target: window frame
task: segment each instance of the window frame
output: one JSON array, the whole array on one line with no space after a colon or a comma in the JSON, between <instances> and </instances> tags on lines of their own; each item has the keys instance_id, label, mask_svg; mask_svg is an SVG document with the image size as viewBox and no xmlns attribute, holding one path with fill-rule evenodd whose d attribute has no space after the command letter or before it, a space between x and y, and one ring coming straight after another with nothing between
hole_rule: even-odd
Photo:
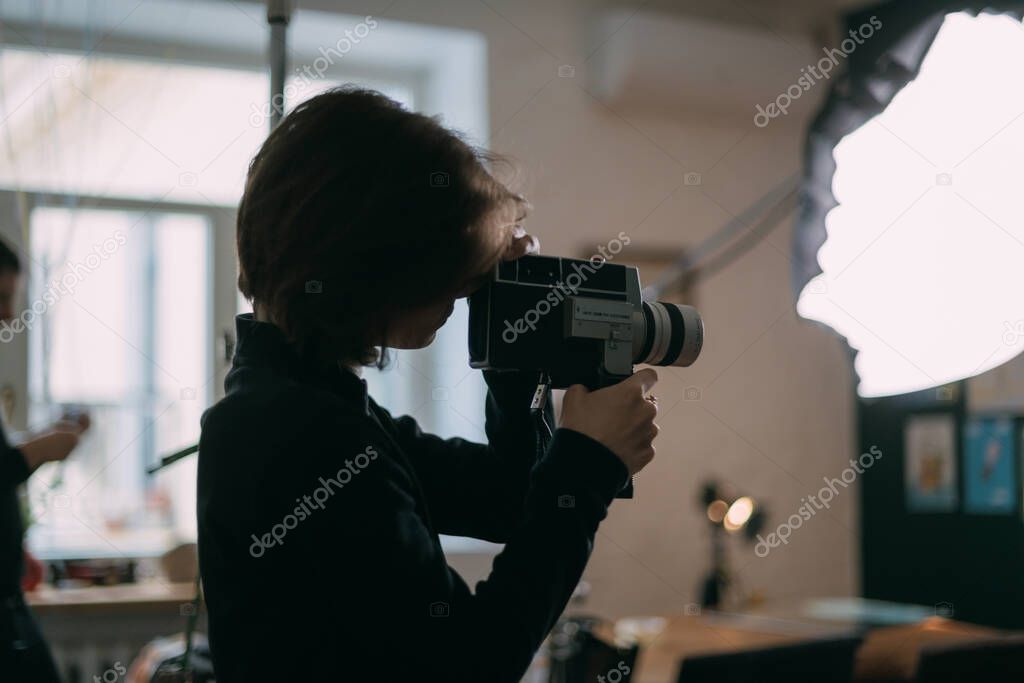
<instances>
[{"instance_id":1,"label":"window frame","mask_svg":"<svg viewBox=\"0 0 1024 683\"><path fill-rule=\"evenodd\" d=\"M207 223L208 257L206 292L208 298L206 328L209 332L206 361L212 377L208 394L199 398L215 403L223 394L223 378L231 363L225 352L224 334L229 333L233 336L235 309L235 255L234 234L235 212L229 208L180 202L152 201L131 198L86 196L55 193L29 193L0 189L0 209L16 206L28 228L21 237L23 261L22 288L18 304L19 309L39 294L32 291L28 272L34 265L29 258L31 239L31 214L37 208L84 209L123 211L139 214L175 213L199 216ZM14 337L0 357L0 369L9 380L3 389L13 398L13 409L8 425L14 432L42 426L28 423L32 405L41 399L32 395L31 339L34 329ZM51 549L39 555L44 560L64 557L63 551ZM110 554L98 550L96 557ZM149 457L158 457L166 454L154 453ZM175 528L166 530L173 535ZM139 484L145 486L150 482L144 481ZM143 468L153 463L145 462Z\"/></svg>"},{"instance_id":2,"label":"window frame","mask_svg":"<svg viewBox=\"0 0 1024 683\"><path fill-rule=\"evenodd\" d=\"M90 0L66 0L58 6L11 2L0 6L0 21L5 24L4 45L20 48L142 60L262 72L266 67L266 46L269 34L264 6L255 3L194 0L183 13L179 0L109 0L98 7ZM407 23L383 17L374 17L380 24L366 40L321 74L324 80L380 80L408 85L421 113L441 116L443 124L461 132L470 144L487 146L490 135L487 42L481 33L469 30ZM209 216L213 240L211 329L215 335L234 334L234 317L237 311L237 266L234 241L236 205L226 206L33 192L31 188L0 188L0 214L21 220L0 221L0 235L27 254L27 220L32 208L47 202L62 206L204 213ZM289 27L289 74L298 66L311 64L344 35L344 29L367 19L321 8L297 10ZM26 428L28 387L28 335L19 335L0 356L0 377L10 377L17 398L10 422L13 429ZM231 361L224 357L225 344L217 339L211 370L217 375L211 402L223 397L223 377ZM430 400L416 414L425 421L444 419L441 406ZM471 553L483 547L461 541L450 544L455 553ZM445 353L435 345L429 352L432 364L443 366Z\"/></svg>"}]
</instances>

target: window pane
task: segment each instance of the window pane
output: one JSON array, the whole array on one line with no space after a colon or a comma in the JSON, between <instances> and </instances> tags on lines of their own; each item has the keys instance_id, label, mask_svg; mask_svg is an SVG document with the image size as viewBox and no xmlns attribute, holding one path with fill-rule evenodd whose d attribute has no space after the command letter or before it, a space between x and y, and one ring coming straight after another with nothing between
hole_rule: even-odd
<instances>
[{"instance_id":1,"label":"window pane","mask_svg":"<svg viewBox=\"0 0 1024 683\"><path fill-rule=\"evenodd\" d=\"M155 310L160 314L154 318L155 360L164 371L156 373L156 404L161 413L154 426L155 456L159 457L198 442L201 412L212 401L212 354L213 344L210 319L209 284L211 280L208 259L210 237L206 221L198 216L167 214L155 221ZM175 528L181 538L194 540L196 536L196 461L194 457L174 465L156 476L159 497L171 501Z\"/></svg>"},{"instance_id":2,"label":"window pane","mask_svg":"<svg viewBox=\"0 0 1024 683\"><path fill-rule=\"evenodd\" d=\"M189 203L234 205L240 198L248 163L268 133L269 79L265 72L198 66L94 55L82 56L20 49L4 49L0 51L0 79L3 83L0 112L11 145L0 147L0 186L33 188L70 194L148 198ZM340 81L292 78L288 82L289 108ZM412 107L412 90L400 83L376 82L366 83Z\"/></svg>"},{"instance_id":3,"label":"window pane","mask_svg":"<svg viewBox=\"0 0 1024 683\"><path fill-rule=\"evenodd\" d=\"M41 208L33 211L31 250L33 262L31 287L32 297L25 311L41 312L32 323L35 358L41 361L45 356L49 362L38 367L33 394L50 402L111 402L140 391L135 370L139 362L138 354L123 353L124 346L139 348L143 343L139 321L131 312L139 306L137 287L132 286L132 272L137 261L132 252L138 250L138 240L128 241L140 214L116 211L74 211L56 208Z\"/></svg>"},{"instance_id":4,"label":"window pane","mask_svg":"<svg viewBox=\"0 0 1024 683\"><path fill-rule=\"evenodd\" d=\"M187 463L150 481L144 469L158 457L197 440L202 407L209 404L211 385L210 233L206 217L190 214L84 209L38 208L32 214L30 301L44 303L30 328L30 422L41 426L58 417L66 404L82 405L90 412L94 423L71 458L62 466L52 466L29 481L35 519L30 538L34 548L44 554L140 553L167 543L165 535L174 529L178 537L194 535L194 474Z\"/></svg>"}]
</instances>

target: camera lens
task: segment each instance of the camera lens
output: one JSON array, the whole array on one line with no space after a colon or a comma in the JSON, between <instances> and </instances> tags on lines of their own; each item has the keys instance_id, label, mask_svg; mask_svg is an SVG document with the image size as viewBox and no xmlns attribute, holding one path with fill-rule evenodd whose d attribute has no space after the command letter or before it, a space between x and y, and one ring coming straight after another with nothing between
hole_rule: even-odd
<instances>
[{"instance_id":1,"label":"camera lens","mask_svg":"<svg viewBox=\"0 0 1024 683\"><path fill-rule=\"evenodd\" d=\"M636 320L633 344L634 352L634 362L658 366L689 366L696 360L702 348L704 333L702 318L694 307L662 302L642 302L642 312L635 314Z\"/></svg>"}]
</instances>

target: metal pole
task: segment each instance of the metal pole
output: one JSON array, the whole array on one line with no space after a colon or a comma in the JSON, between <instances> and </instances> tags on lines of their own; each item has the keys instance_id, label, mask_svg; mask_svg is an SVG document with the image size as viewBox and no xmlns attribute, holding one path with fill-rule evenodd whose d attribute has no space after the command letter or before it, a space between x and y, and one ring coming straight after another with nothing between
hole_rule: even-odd
<instances>
[{"instance_id":1,"label":"metal pole","mask_svg":"<svg viewBox=\"0 0 1024 683\"><path fill-rule=\"evenodd\" d=\"M268 0L267 7L267 20L270 27L269 50L270 76L270 127L272 131L280 121L286 106L284 90L287 67L287 29L293 9L293 0Z\"/></svg>"},{"instance_id":2,"label":"metal pole","mask_svg":"<svg viewBox=\"0 0 1024 683\"><path fill-rule=\"evenodd\" d=\"M271 28L269 47L270 75L270 127L272 131L282 118L285 107L284 90L285 75L287 68L286 37L287 27L291 17L294 0L268 0L267 7L268 22ZM170 455L163 457L159 463L149 468L146 472L151 475L183 458L198 452L198 443Z\"/></svg>"}]
</instances>

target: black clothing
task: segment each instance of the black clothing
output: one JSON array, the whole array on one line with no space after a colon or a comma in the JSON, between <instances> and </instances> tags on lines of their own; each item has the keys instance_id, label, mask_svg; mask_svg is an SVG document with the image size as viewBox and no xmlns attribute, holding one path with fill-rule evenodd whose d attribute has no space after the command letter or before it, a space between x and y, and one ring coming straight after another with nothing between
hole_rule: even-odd
<instances>
[{"instance_id":1,"label":"black clothing","mask_svg":"<svg viewBox=\"0 0 1024 683\"><path fill-rule=\"evenodd\" d=\"M528 408L536 378L486 373L488 446L423 434L411 417L394 418L367 396L365 383L346 369L323 370L293 351L278 328L245 315L237 318L238 346L226 383L226 397L203 414L198 480L199 556L209 620L211 646L218 683L250 683L263 680L326 681L518 681L578 583L608 505L627 480L627 469L613 453L583 434L557 429L543 459L537 464L536 431ZM489 576L472 591L447 565L438 538L439 532L506 543Z\"/></svg>"},{"instance_id":2,"label":"black clothing","mask_svg":"<svg viewBox=\"0 0 1024 683\"><path fill-rule=\"evenodd\" d=\"M16 595L0 600L0 680L21 683L60 683L61 680L51 653L35 620L20 592Z\"/></svg>"},{"instance_id":3,"label":"black clothing","mask_svg":"<svg viewBox=\"0 0 1024 683\"><path fill-rule=\"evenodd\" d=\"M28 477L30 473L28 465L20 450L10 445L0 425L0 599L20 594L20 584L23 571L23 524L18 494L18 488Z\"/></svg>"},{"instance_id":4,"label":"black clothing","mask_svg":"<svg viewBox=\"0 0 1024 683\"><path fill-rule=\"evenodd\" d=\"M24 530L17 489L30 475L29 467L21 451L11 446L0 425L0 680L23 681L37 683L60 683L51 654L21 593L21 580L23 569L23 538Z\"/></svg>"}]
</instances>

